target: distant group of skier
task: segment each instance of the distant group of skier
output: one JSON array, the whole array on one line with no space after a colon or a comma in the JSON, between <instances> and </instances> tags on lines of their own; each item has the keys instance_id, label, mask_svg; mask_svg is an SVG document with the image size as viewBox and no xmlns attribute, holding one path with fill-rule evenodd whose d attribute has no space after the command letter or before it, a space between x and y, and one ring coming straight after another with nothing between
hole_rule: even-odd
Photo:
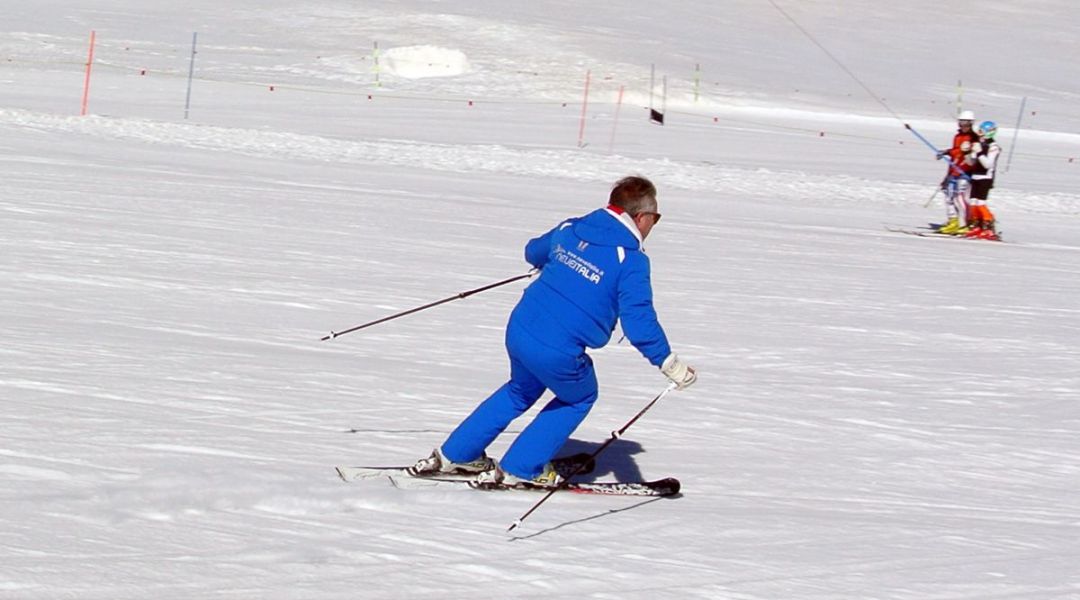
<instances>
[{"instance_id":1,"label":"distant group of skier","mask_svg":"<svg viewBox=\"0 0 1080 600\"><path fill-rule=\"evenodd\" d=\"M945 195L946 222L936 228L938 233L994 240L999 239L994 216L987 204L989 193L993 187L997 161L1001 151L1000 147L995 141L997 126L995 122L987 120L974 127L975 115L971 110L964 110L958 114L958 130L954 137L951 148L938 152L938 158L948 160L949 166L940 186Z\"/></svg>"}]
</instances>

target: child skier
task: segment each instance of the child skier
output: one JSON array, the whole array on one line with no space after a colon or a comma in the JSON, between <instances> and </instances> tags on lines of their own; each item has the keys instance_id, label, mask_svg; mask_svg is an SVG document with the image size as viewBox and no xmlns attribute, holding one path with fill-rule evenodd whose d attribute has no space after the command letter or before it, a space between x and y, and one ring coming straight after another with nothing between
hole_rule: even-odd
<instances>
[{"instance_id":1,"label":"child skier","mask_svg":"<svg viewBox=\"0 0 1080 600\"><path fill-rule=\"evenodd\" d=\"M972 218L965 236L994 240L1000 239L996 230L995 219L987 204L988 194L993 187L997 161L1002 148L995 141L998 126L992 121L984 121L978 126L979 141L973 144L967 159L972 165L970 175L972 180L971 189L971 210Z\"/></svg>"}]
</instances>

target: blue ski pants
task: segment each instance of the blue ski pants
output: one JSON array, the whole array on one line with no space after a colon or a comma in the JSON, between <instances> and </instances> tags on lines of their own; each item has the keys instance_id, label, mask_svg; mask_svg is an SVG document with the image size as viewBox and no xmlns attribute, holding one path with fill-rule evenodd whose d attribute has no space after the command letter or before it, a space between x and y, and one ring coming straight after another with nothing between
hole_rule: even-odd
<instances>
[{"instance_id":1,"label":"blue ski pants","mask_svg":"<svg viewBox=\"0 0 1080 600\"><path fill-rule=\"evenodd\" d=\"M532 407L547 388L556 395L517 437L499 462L503 470L518 477L531 479L541 473L546 463L552 459L587 415L598 396L598 383L591 358L581 349L558 349L548 345L511 320L506 332L506 343L511 369L510 380L479 405L451 434L441 448L443 455L453 462L465 462L479 458L484 451L514 420Z\"/></svg>"}]
</instances>

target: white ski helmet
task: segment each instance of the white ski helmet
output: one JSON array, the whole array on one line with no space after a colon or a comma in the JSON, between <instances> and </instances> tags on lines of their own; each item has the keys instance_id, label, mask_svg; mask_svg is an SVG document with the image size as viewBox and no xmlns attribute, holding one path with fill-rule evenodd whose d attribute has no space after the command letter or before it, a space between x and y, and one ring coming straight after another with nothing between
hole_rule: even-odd
<instances>
[{"instance_id":1,"label":"white ski helmet","mask_svg":"<svg viewBox=\"0 0 1080 600\"><path fill-rule=\"evenodd\" d=\"M964 110L959 113L957 119L959 121L965 121L974 122L975 118L974 112L970 110Z\"/></svg>"}]
</instances>

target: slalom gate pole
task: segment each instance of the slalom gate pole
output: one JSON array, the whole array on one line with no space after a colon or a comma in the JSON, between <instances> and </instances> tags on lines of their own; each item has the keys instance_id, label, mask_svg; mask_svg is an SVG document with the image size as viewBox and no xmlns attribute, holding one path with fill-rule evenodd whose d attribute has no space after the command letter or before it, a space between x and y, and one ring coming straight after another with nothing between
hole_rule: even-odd
<instances>
[{"instance_id":1,"label":"slalom gate pole","mask_svg":"<svg viewBox=\"0 0 1080 600\"><path fill-rule=\"evenodd\" d=\"M378 41L374 41L373 56L373 61L374 83L376 88L381 88L380 74L379 53Z\"/></svg>"},{"instance_id":2,"label":"slalom gate pole","mask_svg":"<svg viewBox=\"0 0 1080 600\"><path fill-rule=\"evenodd\" d=\"M1027 96L1024 96L1022 100L1014 131L1014 135L1010 147L1004 171L1009 173L1013 155L1016 145L1026 104Z\"/></svg>"},{"instance_id":3,"label":"slalom gate pole","mask_svg":"<svg viewBox=\"0 0 1080 600\"><path fill-rule=\"evenodd\" d=\"M539 271L535 269L528 273L516 276L478 288L462 292L452 296L427 304L372 321L340 331L332 331L329 335L322 337L321 341L333 339L342 335L424 310L455 300L460 299L516 281L531 277Z\"/></svg>"},{"instance_id":4,"label":"slalom gate pole","mask_svg":"<svg viewBox=\"0 0 1080 600\"><path fill-rule=\"evenodd\" d=\"M96 31L92 30L90 34L89 51L86 68L83 95L82 98L80 116L86 116L88 109L88 99L92 65L94 56L94 51L96 36Z\"/></svg>"},{"instance_id":5,"label":"slalom gate pole","mask_svg":"<svg viewBox=\"0 0 1080 600\"><path fill-rule=\"evenodd\" d=\"M615 135L623 100L625 85L620 85L617 99L609 144L609 153L612 153L615 140Z\"/></svg>"},{"instance_id":6,"label":"slalom gate pole","mask_svg":"<svg viewBox=\"0 0 1080 600\"><path fill-rule=\"evenodd\" d=\"M184 115L185 120L189 118L194 67L196 54L197 36L197 32L193 32L192 44L187 85Z\"/></svg>"},{"instance_id":7,"label":"slalom gate pole","mask_svg":"<svg viewBox=\"0 0 1080 600\"><path fill-rule=\"evenodd\" d=\"M586 123L588 99L591 76L591 70L587 70L586 75L580 124L578 140L578 147L582 149L585 145L584 138L584 134Z\"/></svg>"},{"instance_id":8,"label":"slalom gate pole","mask_svg":"<svg viewBox=\"0 0 1080 600\"><path fill-rule=\"evenodd\" d=\"M572 478L581 471L611 444L622 437L625 431L666 395L677 387L676 383L672 382L620 429L612 432L609 439L590 455L589 460L584 461L568 476L557 486L552 489L526 512L512 523L507 531L512 531L521 525L523 521L533 513L553 495L567 486Z\"/></svg>"}]
</instances>

